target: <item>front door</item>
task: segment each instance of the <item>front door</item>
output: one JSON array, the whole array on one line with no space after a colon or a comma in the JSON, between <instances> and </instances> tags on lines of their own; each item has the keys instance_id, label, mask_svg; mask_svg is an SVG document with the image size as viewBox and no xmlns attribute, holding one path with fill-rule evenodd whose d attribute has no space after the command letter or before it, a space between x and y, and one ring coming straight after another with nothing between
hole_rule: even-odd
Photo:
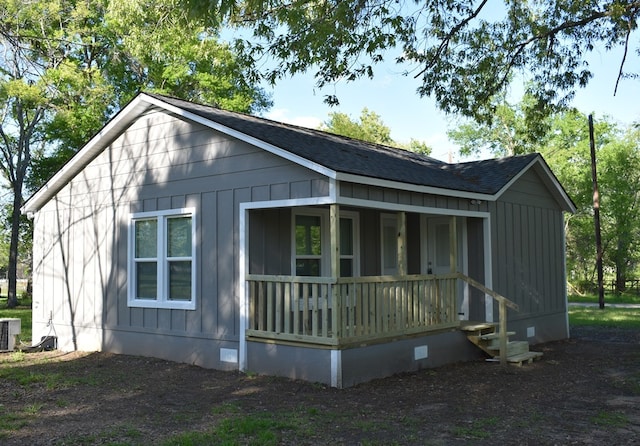
<instances>
[{"instance_id":1,"label":"front door","mask_svg":"<svg viewBox=\"0 0 640 446\"><path fill-rule=\"evenodd\" d=\"M453 230L451 217L433 217L426 219L426 229L427 233L424 239L426 243L422 248L424 253L426 253L426 268L423 268L423 273L439 275L459 271L463 271L464 262L461 255L464 251L465 247L463 241L464 228L458 224L455 225L455 235L457 242L455 242L457 252L452 252L452 248L451 231ZM457 299L458 317L461 319L468 319L469 311L468 291L468 286L460 281L457 288ZM451 264L452 260L458 264L452 268Z\"/></svg>"},{"instance_id":2,"label":"front door","mask_svg":"<svg viewBox=\"0 0 640 446\"><path fill-rule=\"evenodd\" d=\"M381 264L382 275L398 275L398 229L397 216L393 214L382 214L381 219L381 256L382 266Z\"/></svg>"},{"instance_id":3,"label":"front door","mask_svg":"<svg viewBox=\"0 0 640 446\"><path fill-rule=\"evenodd\" d=\"M434 274L446 274L451 272L450 225L450 217L439 217L437 218L429 218L427 228L427 273Z\"/></svg>"}]
</instances>

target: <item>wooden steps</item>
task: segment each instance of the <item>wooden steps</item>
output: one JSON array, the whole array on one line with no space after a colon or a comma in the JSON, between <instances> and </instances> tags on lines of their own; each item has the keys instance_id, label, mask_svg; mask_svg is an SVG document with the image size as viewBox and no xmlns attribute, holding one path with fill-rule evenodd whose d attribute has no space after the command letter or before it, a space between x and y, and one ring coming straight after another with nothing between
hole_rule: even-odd
<instances>
[{"instance_id":1,"label":"wooden steps","mask_svg":"<svg viewBox=\"0 0 640 446\"><path fill-rule=\"evenodd\" d=\"M470 342L477 346L490 356L488 361L500 361L500 334L496 330L496 324L490 323L465 322L461 324L460 329L465 332ZM507 362L513 364L520 366L524 363L530 363L544 355L540 352L534 352L529 350L529 345L528 341L509 341L509 337L515 335L515 332L506 332L507 340Z\"/></svg>"}]
</instances>

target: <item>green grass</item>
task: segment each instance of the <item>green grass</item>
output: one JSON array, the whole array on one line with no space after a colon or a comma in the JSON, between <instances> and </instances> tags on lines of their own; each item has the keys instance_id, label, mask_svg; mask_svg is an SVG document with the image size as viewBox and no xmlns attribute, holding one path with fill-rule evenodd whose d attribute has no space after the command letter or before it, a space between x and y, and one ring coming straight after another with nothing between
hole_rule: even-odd
<instances>
[{"instance_id":1,"label":"green grass","mask_svg":"<svg viewBox=\"0 0 640 446\"><path fill-rule=\"evenodd\" d=\"M595 416L590 419L595 424L606 427L619 428L625 427L629 424L629 420L626 415L618 412L601 411Z\"/></svg>"},{"instance_id":2,"label":"green grass","mask_svg":"<svg viewBox=\"0 0 640 446\"><path fill-rule=\"evenodd\" d=\"M165 442L164 446L186 446L206 444L230 445L275 446L281 443L283 432L296 430L295 424L291 422L292 416L273 414L256 414L233 418L224 419L214 430L206 432L191 432L180 434Z\"/></svg>"},{"instance_id":3,"label":"green grass","mask_svg":"<svg viewBox=\"0 0 640 446\"><path fill-rule=\"evenodd\" d=\"M605 293L605 304L640 304L640 295L633 293L627 293L617 294ZM599 297L596 295L586 295L582 296L573 294L568 296L569 303L591 303L595 304L599 303Z\"/></svg>"},{"instance_id":4,"label":"green grass","mask_svg":"<svg viewBox=\"0 0 640 446\"><path fill-rule=\"evenodd\" d=\"M606 307L602 310L597 307L571 307L569 310L569 321L571 326L589 326L636 329L640 329L640 308L620 308Z\"/></svg>"},{"instance_id":5,"label":"green grass","mask_svg":"<svg viewBox=\"0 0 640 446\"><path fill-rule=\"evenodd\" d=\"M112 446L123 446L142 445L146 443L142 441L143 434L134 427L125 424L117 426L110 427L98 433L90 435L80 434L71 434L67 436L62 444L72 446L86 446L98 444Z\"/></svg>"},{"instance_id":6,"label":"green grass","mask_svg":"<svg viewBox=\"0 0 640 446\"><path fill-rule=\"evenodd\" d=\"M500 421L498 417L488 417L475 420L467 426L461 426L457 427L453 430L453 434L459 437L470 439L477 439L477 440L489 438L491 436L491 432L486 428L494 428Z\"/></svg>"}]
</instances>

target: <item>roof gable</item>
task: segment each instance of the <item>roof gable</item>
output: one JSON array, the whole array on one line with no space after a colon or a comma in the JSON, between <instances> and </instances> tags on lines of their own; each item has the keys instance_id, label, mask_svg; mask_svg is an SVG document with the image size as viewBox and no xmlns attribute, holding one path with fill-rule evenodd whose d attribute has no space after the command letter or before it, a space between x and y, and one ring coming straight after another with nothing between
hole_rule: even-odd
<instances>
[{"instance_id":1,"label":"roof gable","mask_svg":"<svg viewBox=\"0 0 640 446\"><path fill-rule=\"evenodd\" d=\"M23 206L23 212L31 213L36 211L66 184L143 113L160 109L200 123L217 130L265 149L333 178L348 174L350 180L359 178L432 189L437 193L448 195L459 193L479 194L494 199L520 175L534 164L539 163L547 174L552 188L557 189L556 197L561 201L561 207L569 212L576 209L540 155L534 154L498 159L449 164L427 156L409 151L361 141L317 130L291 125L155 94L141 93L125 107L37 192Z\"/></svg>"}]
</instances>

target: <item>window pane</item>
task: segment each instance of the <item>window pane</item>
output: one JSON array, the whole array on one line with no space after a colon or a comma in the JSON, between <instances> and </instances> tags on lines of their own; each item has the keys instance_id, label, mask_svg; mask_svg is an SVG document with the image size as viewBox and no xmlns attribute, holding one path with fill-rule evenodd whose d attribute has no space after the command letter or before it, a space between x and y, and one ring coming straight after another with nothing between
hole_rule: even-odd
<instances>
[{"instance_id":1,"label":"window pane","mask_svg":"<svg viewBox=\"0 0 640 446\"><path fill-rule=\"evenodd\" d=\"M320 276L320 259L296 259L296 275L301 276Z\"/></svg>"},{"instance_id":2,"label":"window pane","mask_svg":"<svg viewBox=\"0 0 640 446\"><path fill-rule=\"evenodd\" d=\"M301 255L321 255L321 218L318 216L304 216L300 215L296 217L296 254Z\"/></svg>"},{"instance_id":3,"label":"window pane","mask_svg":"<svg viewBox=\"0 0 640 446\"><path fill-rule=\"evenodd\" d=\"M156 258L157 254L157 219L150 219L148 220L140 220L135 222L135 258Z\"/></svg>"},{"instance_id":4,"label":"window pane","mask_svg":"<svg viewBox=\"0 0 640 446\"><path fill-rule=\"evenodd\" d=\"M191 261L174 261L169 263L169 300L191 300Z\"/></svg>"},{"instance_id":5,"label":"window pane","mask_svg":"<svg viewBox=\"0 0 640 446\"><path fill-rule=\"evenodd\" d=\"M136 262L136 299L157 299L157 262Z\"/></svg>"},{"instance_id":6,"label":"window pane","mask_svg":"<svg viewBox=\"0 0 640 446\"><path fill-rule=\"evenodd\" d=\"M340 276L343 277L352 277L353 275L353 260L351 259L341 259L340 262Z\"/></svg>"},{"instance_id":7,"label":"window pane","mask_svg":"<svg viewBox=\"0 0 640 446\"><path fill-rule=\"evenodd\" d=\"M344 255L353 255L353 220L344 218L340 220L340 253Z\"/></svg>"},{"instance_id":8,"label":"window pane","mask_svg":"<svg viewBox=\"0 0 640 446\"><path fill-rule=\"evenodd\" d=\"M167 255L170 257L191 257L192 253L192 242L191 237L192 233L191 226L191 217L179 217L175 218L169 218L167 221Z\"/></svg>"}]
</instances>

